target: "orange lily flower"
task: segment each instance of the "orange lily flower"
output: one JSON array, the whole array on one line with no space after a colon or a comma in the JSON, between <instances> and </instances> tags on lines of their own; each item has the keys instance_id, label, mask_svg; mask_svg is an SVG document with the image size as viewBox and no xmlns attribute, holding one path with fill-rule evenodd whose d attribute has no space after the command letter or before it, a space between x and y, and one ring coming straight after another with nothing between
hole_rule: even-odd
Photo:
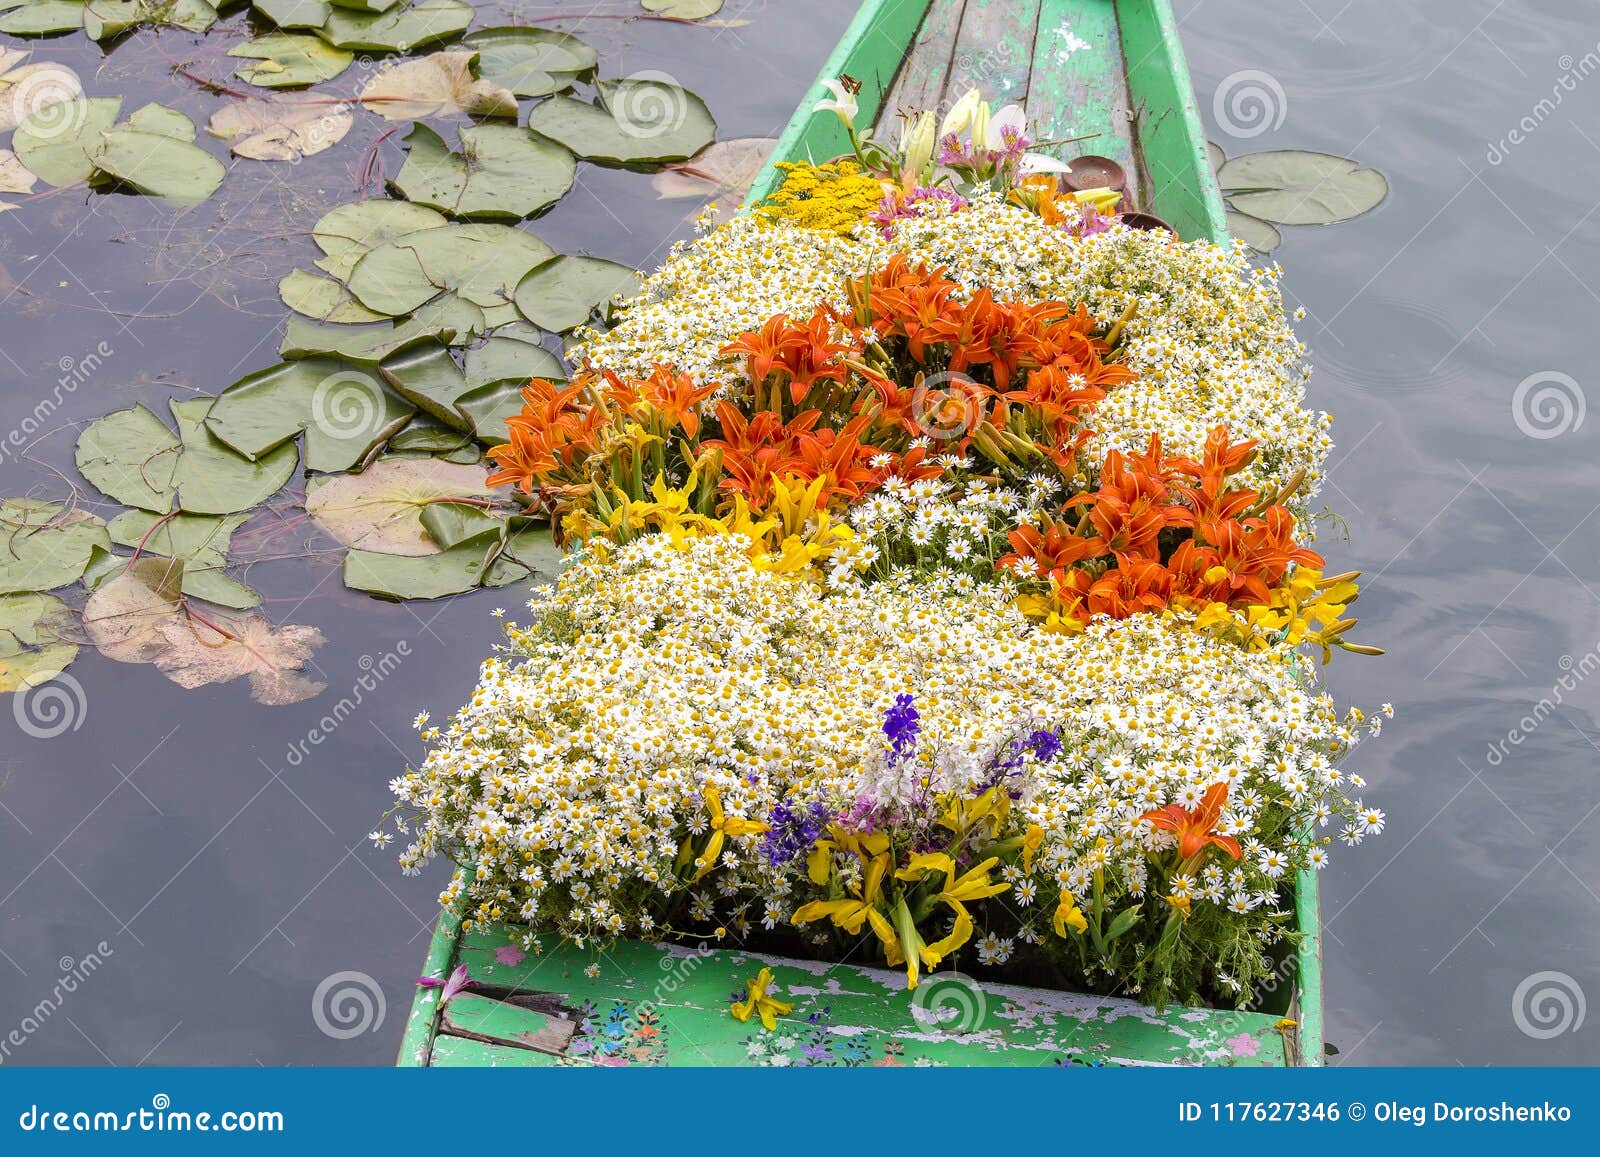
<instances>
[{"instance_id":1,"label":"orange lily flower","mask_svg":"<svg viewBox=\"0 0 1600 1157\"><path fill-rule=\"evenodd\" d=\"M1181 859L1187 860L1198 855L1209 846L1215 846L1237 861L1243 853L1237 841L1215 830L1227 801L1229 786L1225 781L1209 786L1198 806L1193 811L1175 803L1146 813L1139 818L1151 823L1156 828L1173 832L1178 835L1178 852Z\"/></svg>"}]
</instances>

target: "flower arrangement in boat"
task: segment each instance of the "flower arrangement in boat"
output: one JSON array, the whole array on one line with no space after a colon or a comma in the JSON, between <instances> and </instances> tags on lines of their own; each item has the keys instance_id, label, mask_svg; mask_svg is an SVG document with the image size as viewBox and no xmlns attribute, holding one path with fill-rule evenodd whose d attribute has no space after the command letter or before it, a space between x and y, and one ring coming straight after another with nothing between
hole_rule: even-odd
<instances>
[{"instance_id":1,"label":"flower arrangement in boat","mask_svg":"<svg viewBox=\"0 0 1600 1157\"><path fill-rule=\"evenodd\" d=\"M791 171L774 200L678 249L607 333L589 333L571 382L532 381L490 481L515 488L571 551L568 568L483 668L473 699L443 728L418 720L431 753L392 786L415 822L406 870L443 855L462 865L442 899L466 898L468 920L517 922L531 951L549 934L587 941L628 936L754 941L829 958L869 948L911 984L953 960L1154 1000L1247 999L1294 926L1287 887L1296 871L1323 867L1335 837L1355 846L1385 826L1340 760L1383 720L1338 709L1306 672L1300 650L1376 652L1348 639L1357 574L1328 575L1310 532L1328 421L1304 410L1300 355L1270 272L1248 272L1239 253L1130 229L1029 177L1026 125L973 99L938 126L919 114L894 155L851 131L857 159ZM911 211L886 221L862 180Z\"/></svg>"}]
</instances>

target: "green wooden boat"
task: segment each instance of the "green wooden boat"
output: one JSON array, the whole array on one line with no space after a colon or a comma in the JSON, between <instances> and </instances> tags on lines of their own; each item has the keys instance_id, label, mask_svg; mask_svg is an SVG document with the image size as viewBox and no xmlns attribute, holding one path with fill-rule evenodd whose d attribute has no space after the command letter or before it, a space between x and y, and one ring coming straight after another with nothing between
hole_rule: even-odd
<instances>
[{"instance_id":1,"label":"green wooden boat","mask_svg":"<svg viewBox=\"0 0 1600 1157\"><path fill-rule=\"evenodd\" d=\"M747 1065L1321 1065L1323 1053L1319 915L1315 876L1301 872L1295 886L1301 939L1265 1009L1246 1011L1170 1007L1159 1013L1136 1001L974 981L955 973L936 973L908 993L902 972L632 941L598 951L566 944L542 955L523 955L506 927L462 929L459 910L442 914L422 972L434 986L419 986L399 1051L399 1066ZM886 123L902 109L934 108L973 85L992 100L1023 102L1041 140L1093 136L1066 149L1111 157L1124 168L1136 206L1169 222L1182 237L1227 241L1222 207L1169 0L866 0L819 75L859 79L860 123ZM850 150L843 127L832 113L810 111L820 84L808 95L782 135L773 160L827 159ZM778 993L795 1006L771 1032L729 1016L729 1007L763 966L772 968ZM474 984L441 1006L441 982L463 963ZM769 165L752 189L752 201L765 196L778 176Z\"/></svg>"}]
</instances>

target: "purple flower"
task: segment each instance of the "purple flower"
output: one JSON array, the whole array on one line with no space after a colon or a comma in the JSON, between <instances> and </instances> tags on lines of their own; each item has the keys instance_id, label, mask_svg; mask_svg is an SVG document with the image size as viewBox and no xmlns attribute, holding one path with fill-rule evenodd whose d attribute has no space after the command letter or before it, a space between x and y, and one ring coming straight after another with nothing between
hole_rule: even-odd
<instances>
[{"instance_id":1,"label":"purple flower","mask_svg":"<svg viewBox=\"0 0 1600 1157\"><path fill-rule=\"evenodd\" d=\"M768 818L769 827L763 838L761 850L771 866L780 867L807 853L828 824L834 819L834 814L819 802L812 802L809 807L799 808L786 799L775 804Z\"/></svg>"},{"instance_id":2,"label":"purple flower","mask_svg":"<svg viewBox=\"0 0 1600 1157\"><path fill-rule=\"evenodd\" d=\"M904 758L915 744L919 726L919 715L914 705L914 696L903 693L896 697L894 703L885 714L883 730L891 745L893 755L898 758Z\"/></svg>"}]
</instances>

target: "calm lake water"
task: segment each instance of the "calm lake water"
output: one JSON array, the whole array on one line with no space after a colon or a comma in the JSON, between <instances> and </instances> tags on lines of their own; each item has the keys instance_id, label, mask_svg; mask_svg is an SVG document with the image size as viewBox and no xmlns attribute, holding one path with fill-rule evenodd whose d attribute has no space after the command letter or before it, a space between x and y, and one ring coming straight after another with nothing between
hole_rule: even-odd
<instances>
[{"instance_id":1,"label":"calm lake water","mask_svg":"<svg viewBox=\"0 0 1600 1157\"><path fill-rule=\"evenodd\" d=\"M1395 704L1400 716L1357 760L1391 822L1386 837L1338 858L1324 877L1329 1037L1353 1064L1586 1063L1596 1059L1594 1030L1541 1035L1541 989L1600 992L1600 844L1595 838L1600 687L1578 681L1600 661L1593 516L1600 511L1600 421L1580 421L1593 366L1600 129L1600 24L1583 0L1302 3L1178 0L1184 36L1211 135L1231 154L1296 146L1350 155L1390 176L1392 197L1372 215L1328 229L1289 229L1280 253L1318 369L1312 399L1338 419L1329 503L1350 520L1350 542L1327 544L1334 563L1367 571L1360 637L1389 646L1385 659L1340 658L1330 678L1341 699ZM0 747L0 1037L91 953L104 964L11 1059L22 1064L389 1064L434 916L438 879L408 880L364 839L388 801L384 783L420 751L409 721L420 708L443 716L463 700L498 629L489 611L516 600L490 591L439 603L385 604L343 589L331 545L281 501L244 532L270 618L319 627L328 638L315 663L329 690L298 706L260 708L240 682L185 692L153 672L83 654L70 671L83 690L77 729L30 739L4 711ZM213 201L183 215L145 199L67 191L33 198L0 219L0 429L19 425L47 395L60 403L29 458L0 458L0 494L62 498L71 479L75 427L110 410L223 387L273 363L284 317L275 282L316 255L306 232L322 211L355 198L370 146L392 176L403 157L389 122L359 114L349 138L298 166L238 163ZM855 9L849 0L729 0L724 13L751 23L723 29L599 20L572 27L600 49L605 74L664 71L706 98L725 137L774 135ZM206 35L140 32L106 53L77 36L32 43L36 56L76 67L91 94L170 104L202 123L222 101L168 68L226 79L226 47L248 34L238 15ZM687 202L657 200L647 176L581 166L576 190L531 228L557 248L649 267L686 228ZM311 1007L318 984L343 971L370 975L385 1009L377 1028L342 1040L319 1029ZM549 4L480 4L479 27L561 11ZM1251 87L1265 95L1265 119L1249 120L1250 100L1227 100ZM1549 388L1568 399L1568 415L1534 403ZM343 698L349 713L332 729L321 720Z\"/></svg>"}]
</instances>

